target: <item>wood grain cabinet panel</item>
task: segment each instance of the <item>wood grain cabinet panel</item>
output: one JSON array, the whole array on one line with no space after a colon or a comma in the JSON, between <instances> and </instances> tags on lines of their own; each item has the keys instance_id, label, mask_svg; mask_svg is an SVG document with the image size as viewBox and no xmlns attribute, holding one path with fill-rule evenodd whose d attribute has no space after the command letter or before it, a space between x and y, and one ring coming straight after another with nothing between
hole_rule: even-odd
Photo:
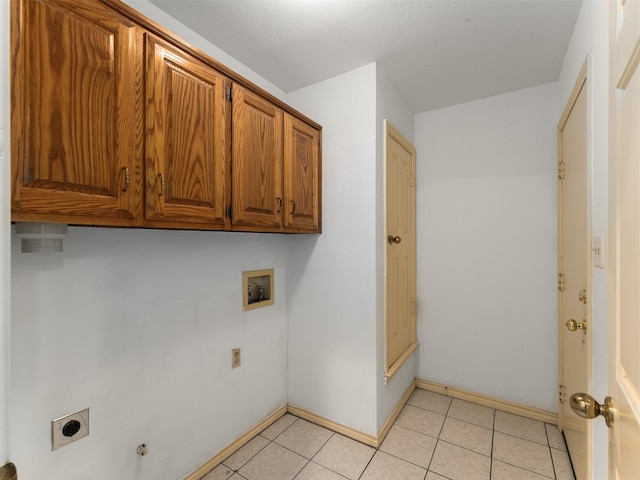
<instances>
[{"instance_id":1,"label":"wood grain cabinet panel","mask_svg":"<svg viewBox=\"0 0 640 480\"><path fill-rule=\"evenodd\" d=\"M287 113L284 119L284 187L286 208L285 209L285 230L291 232L321 233L321 174L320 151L320 131Z\"/></svg>"},{"instance_id":2,"label":"wood grain cabinet panel","mask_svg":"<svg viewBox=\"0 0 640 480\"><path fill-rule=\"evenodd\" d=\"M31 0L19 2L14 0L11 7L12 67L12 204L13 220L36 220L125 225L130 224L135 216L135 203L134 132L135 86L134 69L136 52L135 25L112 10L100 4L57 0Z\"/></svg>"},{"instance_id":3,"label":"wood grain cabinet panel","mask_svg":"<svg viewBox=\"0 0 640 480\"><path fill-rule=\"evenodd\" d=\"M146 100L146 220L206 224L210 227L228 228L228 221L225 215L228 195L225 178L226 173L225 163L227 135L225 124L228 118L228 103L225 99L225 88L229 86L229 81L225 76L186 53L149 35L147 41Z\"/></svg>"},{"instance_id":4,"label":"wood grain cabinet panel","mask_svg":"<svg viewBox=\"0 0 640 480\"><path fill-rule=\"evenodd\" d=\"M233 86L233 141L232 186L233 218L232 225L234 229L253 229L261 231L280 231L282 227L283 196L282 191L283 150L282 143L283 121L283 111L271 103L238 85Z\"/></svg>"}]
</instances>

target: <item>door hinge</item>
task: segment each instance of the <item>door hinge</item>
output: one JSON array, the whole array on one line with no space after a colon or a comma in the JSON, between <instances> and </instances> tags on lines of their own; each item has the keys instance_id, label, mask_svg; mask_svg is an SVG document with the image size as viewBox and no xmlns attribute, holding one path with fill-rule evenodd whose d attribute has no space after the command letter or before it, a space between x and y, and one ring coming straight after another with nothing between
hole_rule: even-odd
<instances>
[{"instance_id":1,"label":"door hinge","mask_svg":"<svg viewBox=\"0 0 640 480\"><path fill-rule=\"evenodd\" d=\"M415 315L416 313L416 303L415 301L411 301L409 304L409 312L411 315Z\"/></svg>"},{"instance_id":2,"label":"door hinge","mask_svg":"<svg viewBox=\"0 0 640 480\"><path fill-rule=\"evenodd\" d=\"M561 273L559 273L558 276L558 291L565 291L566 286L566 282L565 275Z\"/></svg>"},{"instance_id":3,"label":"door hinge","mask_svg":"<svg viewBox=\"0 0 640 480\"><path fill-rule=\"evenodd\" d=\"M230 205L225 208L225 216L231 220L233 218L232 213L232 209L231 205Z\"/></svg>"},{"instance_id":4,"label":"door hinge","mask_svg":"<svg viewBox=\"0 0 640 480\"><path fill-rule=\"evenodd\" d=\"M415 186L415 175L412 174L410 177L410 186L413 187Z\"/></svg>"},{"instance_id":5,"label":"door hinge","mask_svg":"<svg viewBox=\"0 0 640 480\"><path fill-rule=\"evenodd\" d=\"M566 402L566 397L565 386L563 385L558 385L558 396L559 402L563 404L564 403Z\"/></svg>"},{"instance_id":6,"label":"door hinge","mask_svg":"<svg viewBox=\"0 0 640 480\"><path fill-rule=\"evenodd\" d=\"M561 180L565 178L565 163L562 161L558 163L558 179L560 179Z\"/></svg>"},{"instance_id":7,"label":"door hinge","mask_svg":"<svg viewBox=\"0 0 640 480\"><path fill-rule=\"evenodd\" d=\"M226 86L225 89L225 99L229 101L232 101L233 96L233 92L232 87L228 86Z\"/></svg>"}]
</instances>

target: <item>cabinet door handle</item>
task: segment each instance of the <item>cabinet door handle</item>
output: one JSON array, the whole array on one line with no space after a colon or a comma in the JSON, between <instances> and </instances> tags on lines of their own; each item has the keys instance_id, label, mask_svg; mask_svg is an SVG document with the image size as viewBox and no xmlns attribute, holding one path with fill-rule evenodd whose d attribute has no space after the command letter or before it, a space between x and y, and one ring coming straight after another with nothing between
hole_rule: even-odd
<instances>
[{"instance_id":1,"label":"cabinet door handle","mask_svg":"<svg viewBox=\"0 0 640 480\"><path fill-rule=\"evenodd\" d=\"M290 199L291 209L290 213L291 215L295 214L296 210L296 205L295 201L291 200Z\"/></svg>"},{"instance_id":2,"label":"cabinet door handle","mask_svg":"<svg viewBox=\"0 0 640 480\"><path fill-rule=\"evenodd\" d=\"M277 209L276 213L280 213L282 208L283 202L281 197L277 197L276 200L278 207L277 205Z\"/></svg>"},{"instance_id":3,"label":"cabinet door handle","mask_svg":"<svg viewBox=\"0 0 640 480\"><path fill-rule=\"evenodd\" d=\"M130 175L128 167L123 167L122 170L124 173L124 179L125 177L124 186L121 192L127 192L129 188L130 184Z\"/></svg>"},{"instance_id":4,"label":"cabinet door handle","mask_svg":"<svg viewBox=\"0 0 640 480\"><path fill-rule=\"evenodd\" d=\"M159 196L163 196L165 191L165 178L164 174L159 174L160 182L160 189Z\"/></svg>"}]
</instances>

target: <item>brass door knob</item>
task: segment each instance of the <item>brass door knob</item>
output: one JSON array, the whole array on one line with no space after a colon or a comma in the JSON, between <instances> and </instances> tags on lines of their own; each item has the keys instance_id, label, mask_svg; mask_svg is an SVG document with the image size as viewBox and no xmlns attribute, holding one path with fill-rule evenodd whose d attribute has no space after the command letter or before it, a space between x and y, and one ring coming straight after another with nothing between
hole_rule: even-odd
<instances>
[{"instance_id":1,"label":"brass door knob","mask_svg":"<svg viewBox=\"0 0 640 480\"><path fill-rule=\"evenodd\" d=\"M387 237L388 243L389 245L394 244L399 244L401 241L401 237L399 236L388 235L388 239Z\"/></svg>"},{"instance_id":2,"label":"brass door knob","mask_svg":"<svg viewBox=\"0 0 640 480\"><path fill-rule=\"evenodd\" d=\"M565 324L568 330L572 332L574 332L580 329L584 331L585 335L587 330L587 325L585 321L581 322L577 322L577 321L573 319L569 319Z\"/></svg>"},{"instance_id":3,"label":"brass door knob","mask_svg":"<svg viewBox=\"0 0 640 480\"><path fill-rule=\"evenodd\" d=\"M604 417L608 428L612 428L614 421L614 417L615 409L611 397L607 396L605 399L604 404L599 404L591 395L584 393L576 393L570 397L570 408L580 417L588 419L593 419L600 415Z\"/></svg>"}]
</instances>

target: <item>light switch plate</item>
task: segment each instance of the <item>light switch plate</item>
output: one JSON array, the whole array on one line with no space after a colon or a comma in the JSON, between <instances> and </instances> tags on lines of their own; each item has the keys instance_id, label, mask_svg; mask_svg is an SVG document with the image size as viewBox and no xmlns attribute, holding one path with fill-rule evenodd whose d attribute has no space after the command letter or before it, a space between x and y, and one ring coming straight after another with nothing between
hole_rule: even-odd
<instances>
[{"instance_id":1,"label":"light switch plate","mask_svg":"<svg viewBox=\"0 0 640 480\"><path fill-rule=\"evenodd\" d=\"M239 348L233 348L232 351L232 368L236 368L240 366L241 366L241 349Z\"/></svg>"},{"instance_id":2,"label":"light switch plate","mask_svg":"<svg viewBox=\"0 0 640 480\"><path fill-rule=\"evenodd\" d=\"M600 268L604 268L604 258L605 254L604 247L604 235L596 235L592 237L592 262L594 267Z\"/></svg>"}]
</instances>

